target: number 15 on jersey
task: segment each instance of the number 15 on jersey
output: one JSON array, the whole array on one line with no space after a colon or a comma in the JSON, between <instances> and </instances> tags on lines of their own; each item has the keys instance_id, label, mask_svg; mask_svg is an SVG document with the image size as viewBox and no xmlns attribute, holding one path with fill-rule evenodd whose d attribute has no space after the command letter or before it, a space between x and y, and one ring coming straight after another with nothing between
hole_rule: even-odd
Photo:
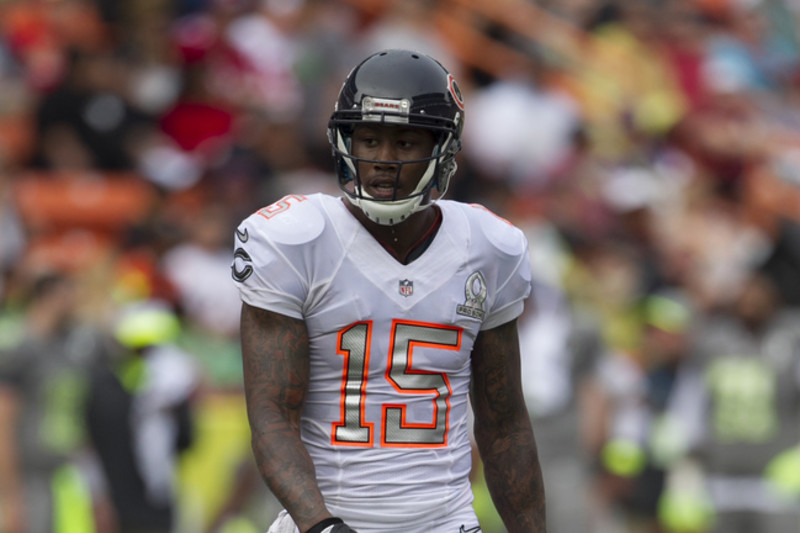
<instances>
[{"instance_id":1,"label":"number 15 on jersey","mask_svg":"<svg viewBox=\"0 0 800 533\"><path fill-rule=\"evenodd\" d=\"M393 320L391 330L391 337L385 378L397 393L397 402L386 403L381 406L380 447L446 447L450 420L450 400L452 389L446 373L425 371L414 367L413 358L415 347L422 347L445 350L460 350L463 330L455 327L411 321ZM332 444L337 445L373 447L375 438L375 423L365 421L365 407L373 325L370 320L353 324L341 330L338 336L337 351L344 359L340 404L341 418L332 424ZM419 395L431 398L433 412L430 422L410 422L407 416L407 401Z\"/></svg>"}]
</instances>

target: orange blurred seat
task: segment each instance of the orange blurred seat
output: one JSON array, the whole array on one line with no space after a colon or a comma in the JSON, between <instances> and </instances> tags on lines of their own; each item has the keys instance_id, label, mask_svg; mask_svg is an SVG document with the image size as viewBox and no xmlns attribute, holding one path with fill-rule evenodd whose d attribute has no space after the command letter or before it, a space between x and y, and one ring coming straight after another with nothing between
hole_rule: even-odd
<instances>
[{"instance_id":1,"label":"orange blurred seat","mask_svg":"<svg viewBox=\"0 0 800 533\"><path fill-rule=\"evenodd\" d=\"M54 173L43 172L27 174L15 183L15 199L24 224L30 229L37 232L61 231L70 228L82 228L103 233L115 233L130 225L143 220L149 213L157 198L155 189L152 185L136 175L117 175L90 173Z\"/></svg>"},{"instance_id":2,"label":"orange blurred seat","mask_svg":"<svg viewBox=\"0 0 800 533\"><path fill-rule=\"evenodd\" d=\"M26 248L22 263L39 268L55 269L61 271L76 272L80 271L89 272L92 266L100 265L109 255L113 250L113 242L103 237L93 233L79 230L73 230L61 233L47 234L35 237Z\"/></svg>"},{"instance_id":3,"label":"orange blurred seat","mask_svg":"<svg viewBox=\"0 0 800 533\"><path fill-rule=\"evenodd\" d=\"M20 113L11 113L0 116L0 157L14 163L18 164L27 160L33 152L34 140L33 122L30 116Z\"/></svg>"},{"instance_id":4,"label":"orange blurred seat","mask_svg":"<svg viewBox=\"0 0 800 533\"><path fill-rule=\"evenodd\" d=\"M124 175L88 173L61 173L41 172L24 175L14 183L14 195L19 213L29 239L27 258L37 264L69 269L83 268L96 262L119 245L120 239L128 228L145 220L152 210L158 197L155 188L148 182L134 174Z\"/></svg>"}]
</instances>

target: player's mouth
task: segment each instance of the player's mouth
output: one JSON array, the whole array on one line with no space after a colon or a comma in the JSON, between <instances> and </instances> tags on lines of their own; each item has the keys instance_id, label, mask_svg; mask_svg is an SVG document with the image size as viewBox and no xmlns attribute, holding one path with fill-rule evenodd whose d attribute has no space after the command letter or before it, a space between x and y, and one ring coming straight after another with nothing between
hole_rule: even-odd
<instances>
[{"instance_id":1,"label":"player's mouth","mask_svg":"<svg viewBox=\"0 0 800 533\"><path fill-rule=\"evenodd\" d=\"M397 185L395 179L380 179L371 181L365 187L367 193L374 198L379 199L391 200L396 197Z\"/></svg>"}]
</instances>

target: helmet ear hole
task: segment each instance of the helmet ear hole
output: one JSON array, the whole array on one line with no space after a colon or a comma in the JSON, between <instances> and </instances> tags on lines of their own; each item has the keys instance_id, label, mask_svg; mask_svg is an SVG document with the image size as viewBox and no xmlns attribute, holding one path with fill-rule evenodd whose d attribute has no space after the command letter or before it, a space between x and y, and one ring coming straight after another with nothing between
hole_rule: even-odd
<instances>
[{"instance_id":1,"label":"helmet ear hole","mask_svg":"<svg viewBox=\"0 0 800 533\"><path fill-rule=\"evenodd\" d=\"M355 177L353 172L346 161L340 157L340 161L338 163L338 171L337 173L340 177L340 181L343 184L349 183L355 180Z\"/></svg>"}]
</instances>

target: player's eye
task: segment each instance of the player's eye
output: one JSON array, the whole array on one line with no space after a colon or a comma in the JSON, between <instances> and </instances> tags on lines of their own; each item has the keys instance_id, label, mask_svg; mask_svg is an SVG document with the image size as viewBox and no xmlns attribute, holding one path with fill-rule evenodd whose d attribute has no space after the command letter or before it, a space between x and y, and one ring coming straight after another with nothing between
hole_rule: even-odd
<instances>
[{"instance_id":1,"label":"player's eye","mask_svg":"<svg viewBox=\"0 0 800 533\"><path fill-rule=\"evenodd\" d=\"M377 144L377 139L370 136L362 135L354 138L354 144L355 144L364 148L374 148Z\"/></svg>"},{"instance_id":2,"label":"player's eye","mask_svg":"<svg viewBox=\"0 0 800 533\"><path fill-rule=\"evenodd\" d=\"M415 147L417 144L415 141L411 140L400 139L397 143L400 148L407 150Z\"/></svg>"}]
</instances>

